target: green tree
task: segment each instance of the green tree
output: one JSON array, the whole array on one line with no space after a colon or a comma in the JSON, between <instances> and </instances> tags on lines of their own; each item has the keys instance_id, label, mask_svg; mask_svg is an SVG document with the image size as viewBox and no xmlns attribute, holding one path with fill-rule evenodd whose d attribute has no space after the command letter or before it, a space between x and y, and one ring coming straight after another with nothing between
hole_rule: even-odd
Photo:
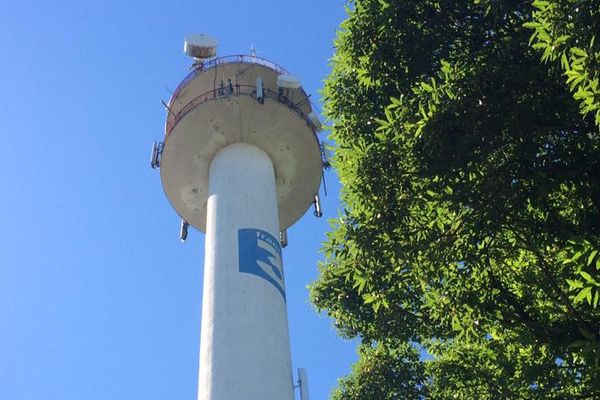
<instances>
[{"instance_id":1,"label":"green tree","mask_svg":"<svg viewBox=\"0 0 600 400\"><path fill-rule=\"evenodd\" d=\"M346 208L333 225L323 249L326 257L312 291L313 304L333 317L342 336L362 338L359 362L333 395L334 399L553 399L600 398L600 139L597 83L600 52L594 38L600 13L599 0L524 1L462 0L358 0L351 2L337 38L332 71L324 87L325 109L331 123L331 137L336 143L334 163L342 184L342 199Z\"/></svg>"},{"instance_id":2,"label":"green tree","mask_svg":"<svg viewBox=\"0 0 600 400\"><path fill-rule=\"evenodd\" d=\"M574 98L579 101L581 113L585 115L591 112L595 117L595 123L600 129L600 44L595 40L600 24L599 2L595 1L567 0L556 1L537 1L532 2L536 9L533 15L533 20L524 25L535 30L530 41L534 43L533 47L542 51L542 61L559 61Z\"/></svg>"}]
</instances>

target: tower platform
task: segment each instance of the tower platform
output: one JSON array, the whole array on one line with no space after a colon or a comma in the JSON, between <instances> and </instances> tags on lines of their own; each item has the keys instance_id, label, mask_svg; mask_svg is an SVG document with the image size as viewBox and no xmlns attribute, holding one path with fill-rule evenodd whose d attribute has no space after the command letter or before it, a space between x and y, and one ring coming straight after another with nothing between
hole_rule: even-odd
<instances>
[{"instance_id":1,"label":"tower platform","mask_svg":"<svg viewBox=\"0 0 600 400\"><path fill-rule=\"evenodd\" d=\"M205 233L206 227L209 174L211 162L217 153L230 144L245 143L257 146L270 157L274 169L280 230L286 229L299 219L311 205L320 186L322 163L316 127L310 117L312 110L309 98L301 87L289 88L277 86L290 75L285 69L265 59L255 56L225 56L198 65L178 86L169 102L160 172L164 191L177 213L191 225Z\"/></svg>"}]
</instances>

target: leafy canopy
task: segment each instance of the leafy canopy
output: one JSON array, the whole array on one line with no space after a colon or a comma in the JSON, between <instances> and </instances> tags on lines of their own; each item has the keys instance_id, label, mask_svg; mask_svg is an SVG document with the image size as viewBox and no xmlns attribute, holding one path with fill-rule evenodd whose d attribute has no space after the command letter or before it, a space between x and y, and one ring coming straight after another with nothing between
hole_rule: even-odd
<instances>
[{"instance_id":1,"label":"leafy canopy","mask_svg":"<svg viewBox=\"0 0 600 400\"><path fill-rule=\"evenodd\" d=\"M337 38L332 71L324 87L325 109L331 123L331 139L336 143L334 163L342 184L342 199L346 208L333 225L323 249L326 259L312 288L313 303L333 317L342 336L362 338L359 361L333 394L333 399L551 399L600 397L600 100L598 96L600 49L595 37L600 21L599 0L522 1L466 0L358 0L351 2Z\"/></svg>"}]
</instances>

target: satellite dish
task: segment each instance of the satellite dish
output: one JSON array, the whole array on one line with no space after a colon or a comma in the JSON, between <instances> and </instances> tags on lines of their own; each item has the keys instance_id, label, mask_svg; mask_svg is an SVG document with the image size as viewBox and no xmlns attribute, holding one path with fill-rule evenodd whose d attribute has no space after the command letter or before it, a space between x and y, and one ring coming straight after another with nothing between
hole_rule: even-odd
<instances>
[{"instance_id":1,"label":"satellite dish","mask_svg":"<svg viewBox=\"0 0 600 400\"><path fill-rule=\"evenodd\" d=\"M193 34L186 37L184 41L184 53L190 57L195 59L202 60L212 58L216 56L218 43L217 40L207 35L201 34Z\"/></svg>"},{"instance_id":2,"label":"satellite dish","mask_svg":"<svg viewBox=\"0 0 600 400\"><path fill-rule=\"evenodd\" d=\"M289 89L297 89L301 87L301 83L299 79L292 75L282 74L277 77L277 86L282 88Z\"/></svg>"}]
</instances>

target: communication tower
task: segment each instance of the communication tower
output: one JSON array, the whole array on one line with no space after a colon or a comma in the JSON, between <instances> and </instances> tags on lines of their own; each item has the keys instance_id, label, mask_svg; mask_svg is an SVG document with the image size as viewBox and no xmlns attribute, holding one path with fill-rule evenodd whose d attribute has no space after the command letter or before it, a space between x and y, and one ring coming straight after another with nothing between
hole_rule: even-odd
<instances>
[{"instance_id":1,"label":"communication tower","mask_svg":"<svg viewBox=\"0 0 600 400\"><path fill-rule=\"evenodd\" d=\"M160 167L161 180L167 198L182 219L181 238L186 239L188 225L206 233L198 400L293 400L294 395L281 247L287 243L286 229L296 222L312 204L316 216L321 216L318 194L324 166L328 164L317 136L320 124L298 79L276 64L254 54L216 57L217 41L205 35L193 35L185 39L184 52L195 59L191 73L179 84L168 103L164 142L153 144L152 168ZM302 396L307 396L306 375L302 369L299 381Z\"/></svg>"}]
</instances>

